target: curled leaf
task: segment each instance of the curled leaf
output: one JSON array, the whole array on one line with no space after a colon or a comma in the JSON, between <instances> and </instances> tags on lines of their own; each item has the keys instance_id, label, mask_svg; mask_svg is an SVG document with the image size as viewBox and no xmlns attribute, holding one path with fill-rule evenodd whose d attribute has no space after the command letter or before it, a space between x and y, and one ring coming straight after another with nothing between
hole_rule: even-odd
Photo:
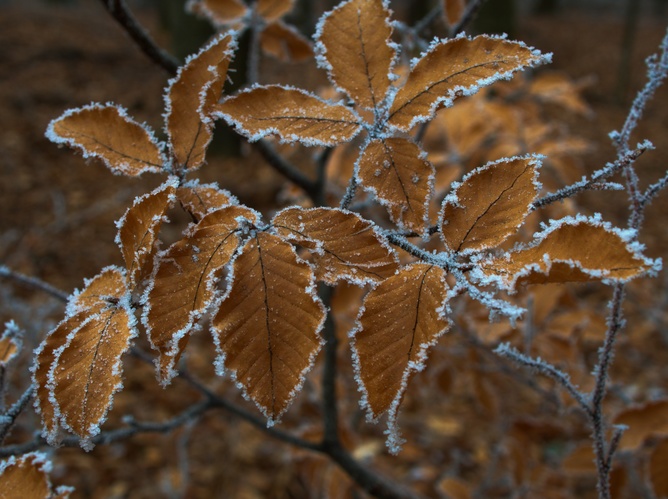
<instances>
[{"instance_id":1,"label":"curled leaf","mask_svg":"<svg viewBox=\"0 0 668 499\"><path fill-rule=\"evenodd\" d=\"M428 349L451 327L444 310L447 298L447 288L444 269L426 264L414 264L403 268L396 275L385 280L367 294L357 320L357 328L350 333L356 376L369 418L375 419L388 410L388 446L393 453L398 452L401 442L396 424L398 409L412 374L423 369Z\"/></svg>"},{"instance_id":2,"label":"curled leaf","mask_svg":"<svg viewBox=\"0 0 668 499\"><path fill-rule=\"evenodd\" d=\"M465 176L460 184L445 198L440 216L442 238L449 251L458 252L470 250L480 250L497 246L520 227L527 215L540 187L536 180L539 158L527 156L500 160L476 169Z\"/></svg>"},{"instance_id":3,"label":"curled leaf","mask_svg":"<svg viewBox=\"0 0 668 499\"><path fill-rule=\"evenodd\" d=\"M381 0L352 0L341 4L322 18L317 30L317 47L321 64L327 69L331 80L360 106L369 109L375 109L382 103L390 85L390 73L396 54L391 38L392 30L389 20L389 13L386 3Z\"/></svg>"},{"instance_id":4,"label":"curled leaf","mask_svg":"<svg viewBox=\"0 0 668 499\"><path fill-rule=\"evenodd\" d=\"M390 138L381 140L374 140L369 143L359 158L357 176L364 187L374 192L382 204L386 206L393 221L401 226L420 232L425 230L428 211L427 207L432 190L434 175L434 168L424 157L418 146L411 141L403 138Z\"/></svg>"},{"instance_id":5,"label":"curled leaf","mask_svg":"<svg viewBox=\"0 0 668 499\"><path fill-rule=\"evenodd\" d=\"M232 33L227 33L217 37L208 45L187 60L186 64L180 68L176 77L171 80L165 97L167 110L166 121L166 128L170 141L172 152L179 166L189 170L197 168L203 164L206 151L212 136L213 123L211 119L211 110L220 98L230 62L236 47L236 41Z\"/></svg>"},{"instance_id":6,"label":"curled leaf","mask_svg":"<svg viewBox=\"0 0 668 499\"><path fill-rule=\"evenodd\" d=\"M397 269L397 257L383 236L378 232L373 224L355 213L333 208L321 208L305 209L298 207L292 207L279 212L274 218L272 223L278 235L311 249L314 254L317 277L332 285L338 281L343 280L362 285L369 282L377 282L394 274Z\"/></svg>"},{"instance_id":7,"label":"curled leaf","mask_svg":"<svg viewBox=\"0 0 668 499\"><path fill-rule=\"evenodd\" d=\"M94 104L70 110L49 124L46 134L47 138L53 142L79 149L86 158L93 157L100 158L113 173L137 176L147 172L160 172L166 162L161 152L160 144L148 128L129 117L124 109L113 105Z\"/></svg>"},{"instance_id":8,"label":"curled leaf","mask_svg":"<svg viewBox=\"0 0 668 499\"><path fill-rule=\"evenodd\" d=\"M501 79L509 79L515 71L547 62L551 58L520 42L507 40L503 38L481 35L472 39L462 36L452 39L434 42L426 53L422 55L412 68L406 82L396 95L390 110L389 124L403 131L409 131L415 124L430 120L439 106L450 106L458 96L475 94L482 86L487 86Z\"/></svg>"},{"instance_id":9,"label":"curled leaf","mask_svg":"<svg viewBox=\"0 0 668 499\"><path fill-rule=\"evenodd\" d=\"M222 364L230 371L247 396L252 399L268 419L268 424L278 421L302 386L306 372L311 368L322 343L320 333L325 317L325 310L314 290L314 277L311 268L298 258L291 244L274 235L264 232L259 232L247 242L234 262L233 275L229 295L221 304L213 320L214 336L219 354L218 369L222 372Z\"/></svg>"},{"instance_id":10,"label":"curled leaf","mask_svg":"<svg viewBox=\"0 0 668 499\"><path fill-rule=\"evenodd\" d=\"M152 345L159 353L159 375L162 383L166 383L175 375L174 367L180 358L187 343L189 334L195 322L213 299L222 268L229 262L239 243L238 229L241 219L256 222L257 214L244 206L228 206L209 213L180 240L158 255L154 276L146 294L146 305L142 319Z\"/></svg>"},{"instance_id":11,"label":"curled leaf","mask_svg":"<svg viewBox=\"0 0 668 499\"><path fill-rule=\"evenodd\" d=\"M577 282L600 280L607 282L627 281L645 273L655 271L660 267L660 260L654 261L643 256L637 243L630 243L629 239L633 234L615 229L596 218L578 216L550 222L549 226L543 231L534 235L534 240L528 247L510 252L500 257L486 260L480 262L486 279L498 282L505 288L511 290L525 284L535 284Z\"/></svg>"}]
</instances>

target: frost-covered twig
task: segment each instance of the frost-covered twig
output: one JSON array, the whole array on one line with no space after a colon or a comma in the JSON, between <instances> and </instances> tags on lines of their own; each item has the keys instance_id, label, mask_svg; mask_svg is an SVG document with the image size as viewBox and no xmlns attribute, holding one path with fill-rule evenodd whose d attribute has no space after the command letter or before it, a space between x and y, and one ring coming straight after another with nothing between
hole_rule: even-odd
<instances>
[{"instance_id":1,"label":"frost-covered twig","mask_svg":"<svg viewBox=\"0 0 668 499\"><path fill-rule=\"evenodd\" d=\"M37 278L28 276L14 271L5 266L0 266L0 277L5 277L11 279L16 282L34 289L42 291L64 302L68 300L69 295L63 291L58 289L51 285Z\"/></svg>"},{"instance_id":2,"label":"frost-covered twig","mask_svg":"<svg viewBox=\"0 0 668 499\"><path fill-rule=\"evenodd\" d=\"M148 57L172 76L176 75L180 63L171 55L158 46L134 17L123 0L101 0L103 4L115 20L119 23L132 39Z\"/></svg>"},{"instance_id":3,"label":"frost-covered twig","mask_svg":"<svg viewBox=\"0 0 668 499\"><path fill-rule=\"evenodd\" d=\"M34 395L34 385L31 385L12 406L6 413L0 416L0 444L2 444L13 426L16 419L26 407Z\"/></svg>"},{"instance_id":4,"label":"frost-covered twig","mask_svg":"<svg viewBox=\"0 0 668 499\"><path fill-rule=\"evenodd\" d=\"M357 186L357 181L355 175L353 174L350 179L347 186L345 194L341 200L340 205L340 209L348 209L354 198L356 192Z\"/></svg>"}]
</instances>

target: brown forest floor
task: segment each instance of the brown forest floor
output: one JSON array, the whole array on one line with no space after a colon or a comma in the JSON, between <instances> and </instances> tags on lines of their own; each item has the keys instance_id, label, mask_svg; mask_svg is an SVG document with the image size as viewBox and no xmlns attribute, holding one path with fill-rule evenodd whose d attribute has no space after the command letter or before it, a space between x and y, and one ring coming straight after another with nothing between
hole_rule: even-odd
<instances>
[{"instance_id":1,"label":"brown forest floor","mask_svg":"<svg viewBox=\"0 0 668 499\"><path fill-rule=\"evenodd\" d=\"M161 129L162 91L168 76L146 59L96 2L81 2L75 7L55 7L36 2L16 2L0 9L0 264L70 291L107 265L122 263L120 253L114 243L115 222L136 195L158 184L159 179L146 177L139 181L113 176L97 162L86 164L79 155L53 145L43 135L49 121L67 109L95 102L114 102L126 107L133 116L157 129ZM589 173L616 157L607 134L622 124L628 108L613 101L619 63L622 24L619 17L602 13L566 11L552 17L521 18L518 38L539 49L554 52L554 68L565 72L574 79L592 79L584 95L596 114L591 118L573 118L568 122L574 135L589 139L596 147L583 158ZM268 441L254 429L227 416L215 413L191 431L189 497L310 497L295 482L296 469L283 445ZM108 447L86 454L78 449L59 451L60 463L55 469L55 482L76 485L79 497L167 497L165 490L178 488L181 472L178 456L186 440L182 432L175 438L140 437L132 445ZM166 418L195 397L177 382L165 391L158 389L150 370L133 360L127 361L126 391L117 398L111 421L116 421L126 408L149 418ZM251 169L231 160L212 157L204 175L232 191L250 205L269 209L282 182L262 163ZM29 332L27 347L34 348L63 311L60 303L4 282L0 284L0 321L14 319ZM646 183L657 178L668 166L668 89L664 87L655 97L635 136L635 140L649 138L659 149L642 157L638 166ZM387 473L421 483L438 476L440 450L424 455L417 442L398 458L382 457L377 465ZM638 32L631 71L631 90L626 102L645 81L644 57L655 51L665 30L666 20L644 16ZM668 205L668 196L665 192L651 207L641 241L648 246L647 255L668 259L668 233L664 218ZM656 331L645 351L638 351L632 372L655 368L666 396L668 335L663 331L663 342ZM578 199L590 211L600 211L607 220L624 222L627 214L611 194L594 194ZM646 310L661 309L666 296L664 273L637 292ZM359 455L379 453L377 447L358 447ZM315 464L299 468L300 476L314 474ZM16 374L16 385L27 386L27 373ZM144 12L150 27L157 25L150 12ZM411 414L409 405L405 410L408 423L420 414ZM293 416L286 424L299 426L299 415ZM422 408L429 407L428 392L424 390ZM452 420L433 424L442 429ZM316 411L304 403L300 411ZM346 405L354 411L355 399ZM329 480L338 480L330 471Z\"/></svg>"}]
</instances>

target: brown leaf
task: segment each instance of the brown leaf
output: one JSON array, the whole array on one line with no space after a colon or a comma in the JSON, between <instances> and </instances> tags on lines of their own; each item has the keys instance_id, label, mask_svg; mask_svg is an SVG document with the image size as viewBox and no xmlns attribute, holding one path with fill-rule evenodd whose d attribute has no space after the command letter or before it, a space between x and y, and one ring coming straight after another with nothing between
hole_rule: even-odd
<instances>
[{"instance_id":1,"label":"brown leaf","mask_svg":"<svg viewBox=\"0 0 668 499\"><path fill-rule=\"evenodd\" d=\"M18 457L12 456L0 463L0 499L52 499L56 493L58 497L67 498L73 489L69 487L60 487L54 491L48 475L51 465L46 454L39 452L31 452Z\"/></svg>"},{"instance_id":2,"label":"brown leaf","mask_svg":"<svg viewBox=\"0 0 668 499\"><path fill-rule=\"evenodd\" d=\"M528 247L482 262L483 271L492 279L496 280L507 289L512 289L525 284L537 284L591 281L595 280L612 281L627 281L645 273L655 271L659 263L642 256L637 246L629 245L627 235L596 218L580 216L550 222L549 226L543 231L534 235L534 241Z\"/></svg>"},{"instance_id":3,"label":"brown leaf","mask_svg":"<svg viewBox=\"0 0 668 499\"><path fill-rule=\"evenodd\" d=\"M101 159L109 169L116 174L124 174L130 176L137 176L147 172L161 172L165 161L158 142L148 128L129 117L124 109L111 105L94 104L70 110L49 124L46 134L47 138L55 143L67 145L80 150L85 158L94 157Z\"/></svg>"},{"instance_id":4,"label":"brown leaf","mask_svg":"<svg viewBox=\"0 0 668 499\"><path fill-rule=\"evenodd\" d=\"M256 7L256 12L269 23L272 23L277 21L286 14L292 10L294 4L294 0L257 0Z\"/></svg>"},{"instance_id":5,"label":"brown leaf","mask_svg":"<svg viewBox=\"0 0 668 499\"><path fill-rule=\"evenodd\" d=\"M395 275L383 281L366 295L358 318L356 328L351 334L351 346L353 353L355 370L369 418L376 418L388 410L388 446L393 453L398 452L401 442L396 424L398 408L402 400L411 376L424 367L428 349L449 329L450 323L444 312L448 286L445 281L445 271L441 268L426 264L414 264L403 268Z\"/></svg>"},{"instance_id":6,"label":"brown leaf","mask_svg":"<svg viewBox=\"0 0 668 499\"><path fill-rule=\"evenodd\" d=\"M619 446L619 450L635 450L642 446L649 437L654 436L668 436L668 400L655 400L627 409L620 413L614 420L614 424L619 425L625 425L629 427L624 433L621 439Z\"/></svg>"},{"instance_id":7,"label":"brown leaf","mask_svg":"<svg viewBox=\"0 0 668 499\"><path fill-rule=\"evenodd\" d=\"M465 0L443 0L444 5L443 7L443 11L446 21L449 26L453 26L457 24L461 19L465 9Z\"/></svg>"},{"instance_id":8,"label":"brown leaf","mask_svg":"<svg viewBox=\"0 0 668 499\"><path fill-rule=\"evenodd\" d=\"M301 90L275 85L270 85L243 91L216 106L216 115L225 119L230 125L234 125L238 132L255 141L269 135L277 135L282 142L300 142L308 146L322 145L333 146L352 139L360 130L359 119L352 111L340 104L329 104L314 95Z\"/></svg>"},{"instance_id":9,"label":"brown leaf","mask_svg":"<svg viewBox=\"0 0 668 499\"><path fill-rule=\"evenodd\" d=\"M220 98L230 62L236 47L236 41L231 33L219 36L194 56L188 59L185 65L180 68L176 77L171 80L166 95L166 128L170 141L172 152L178 166L190 170L197 168L203 164L206 151L212 136L213 123L211 119L211 110Z\"/></svg>"},{"instance_id":10,"label":"brown leaf","mask_svg":"<svg viewBox=\"0 0 668 499\"><path fill-rule=\"evenodd\" d=\"M305 209L298 207L292 207L279 212L274 218L272 223L278 235L311 249L314 254L317 278L333 286L337 281L344 280L361 285L382 280L394 274L398 267L396 254L392 250L384 237L379 233L371 222L365 220L355 213L333 208L323 208Z\"/></svg>"},{"instance_id":11,"label":"brown leaf","mask_svg":"<svg viewBox=\"0 0 668 499\"><path fill-rule=\"evenodd\" d=\"M159 376L162 383L168 383L175 374L174 367L182 354L193 326L214 297L222 269L230 260L239 244L239 217L257 223L257 214L244 206L227 206L208 214L181 239L158 256L153 280L147 292L147 302L142 319L152 345L159 353Z\"/></svg>"},{"instance_id":12,"label":"brown leaf","mask_svg":"<svg viewBox=\"0 0 668 499\"><path fill-rule=\"evenodd\" d=\"M292 61L299 62L309 59L313 56L313 50L309 40L294 28L279 21L268 25L262 31L260 37L260 42L263 52L272 56L281 61L286 62Z\"/></svg>"},{"instance_id":13,"label":"brown leaf","mask_svg":"<svg viewBox=\"0 0 668 499\"><path fill-rule=\"evenodd\" d=\"M245 394L255 402L271 423L279 420L302 385L306 373L312 366L322 342L319 332L324 322L325 310L319 298L315 295L313 272L305 262L299 260L292 245L269 233L259 231L246 244L234 262L233 277L230 291L213 320L216 342L220 357L217 362L220 373L223 363L242 387Z\"/></svg>"},{"instance_id":14,"label":"brown leaf","mask_svg":"<svg viewBox=\"0 0 668 499\"><path fill-rule=\"evenodd\" d=\"M649 471L650 482L654 492L654 496L658 498L664 498L668 497L668 473L666 473L666 466L668 462L668 438L663 438L653 450L650 458Z\"/></svg>"},{"instance_id":15,"label":"brown leaf","mask_svg":"<svg viewBox=\"0 0 668 499\"><path fill-rule=\"evenodd\" d=\"M190 0L187 4L187 9L192 12L207 18L217 25L225 25L237 21L246 14L247 8L241 0Z\"/></svg>"},{"instance_id":16,"label":"brown leaf","mask_svg":"<svg viewBox=\"0 0 668 499\"><path fill-rule=\"evenodd\" d=\"M365 188L374 192L382 204L386 206L393 221L399 225L422 233L425 229L428 212L427 207L432 189L434 169L430 163L422 158L422 153L416 144L404 138L390 138L381 140L374 140L369 143L360 156L357 176Z\"/></svg>"},{"instance_id":17,"label":"brown leaf","mask_svg":"<svg viewBox=\"0 0 668 499\"><path fill-rule=\"evenodd\" d=\"M451 193L445 198L440 216L441 236L448 250L454 252L492 248L500 244L509 236L515 233L524 221L538 192L537 173L540 162L538 158L528 156L500 160L480 167L467 174Z\"/></svg>"},{"instance_id":18,"label":"brown leaf","mask_svg":"<svg viewBox=\"0 0 668 499\"><path fill-rule=\"evenodd\" d=\"M382 103L390 85L390 73L396 54L391 42L392 29L389 20L389 13L382 0L353 0L341 4L325 16L319 26L319 37L316 47L322 58L326 61L329 77L335 85L347 93L359 106L369 109L375 109Z\"/></svg>"},{"instance_id":19,"label":"brown leaf","mask_svg":"<svg viewBox=\"0 0 668 499\"><path fill-rule=\"evenodd\" d=\"M17 357L21 349L22 343L20 334L22 334L14 322L6 323L6 327L5 331L0 339L0 370L4 368Z\"/></svg>"},{"instance_id":20,"label":"brown leaf","mask_svg":"<svg viewBox=\"0 0 668 499\"><path fill-rule=\"evenodd\" d=\"M123 272L118 267L112 266L108 266L101 271L96 277L85 281L85 286L83 290L73 296L68 304L68 310L67 315L74 315L80 311L84 310L91 311L98 311L100 307L108 305L109 299L115 300L123 296L127 293L127 286Z\"/></svg>"},{"instance_id":21,"label":"brown leaf","mask_svg":"<svg viewBox=\"0 0 668 499\"><path fill-rule=\"evenodd\" d=\"M471 39L463 36L434 43L412 68L405 84L396 95L390 110L389 124L403 131L409 131L415 124L430 120L439 106L450 106L459 95L470 95L476 92L483 86L487 86L501 79L507 79L515 72L526 67L531 67L550 61L550 56L546 56L522 43L485 35L481 35Z\"/></svg>"},{"instance_id":22,"label":"brown leaf","mask_svg":"<svg viewBox=\"0 0 668 499\"><path fill-rule=\"evenodd\" d=\"M448 499L471 499L471 488L468 483L460 479L452 477L446 477L438 482L437 489L441 495Z\"/></svg>"},{"instance_id":23,"label":"brown leaf","mask_svg":"<svg viewBox=\"0 0 668 499\"><path fill-rule=\"evenodd\" d=\"M217 184L196 184L187 184L183 185L177 189L176 194L177 198L183 207L194 217L199 220L209 212L223 207L227 205L237 203L232 194L225 190L220 188Z\"/></svg>"},{"instance_id":24,"label":"brown leaf","mask_svg":"<svg viewBox=\"0 0 668 499\"><path fill-rule=\"evenodd\" d=\"M133 206L129 208L117 224L118 230L116 241L120 248L124 258L127 270L127 276L130 287L133 287L140 282L142 278L150 274L152 260L156 249L155 243L166 211L174 201L176 188L174 184L167 182L150 193L135 199Z\"/></svg>"}]
</instances>

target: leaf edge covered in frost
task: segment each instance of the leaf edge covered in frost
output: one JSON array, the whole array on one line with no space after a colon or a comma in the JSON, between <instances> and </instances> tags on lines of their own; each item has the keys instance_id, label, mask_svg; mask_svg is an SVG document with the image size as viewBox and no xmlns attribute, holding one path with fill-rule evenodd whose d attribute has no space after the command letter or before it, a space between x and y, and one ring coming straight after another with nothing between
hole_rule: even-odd
<instances>
[{"instance_id":1,"label":"leaf edge covered in frost","mask_svg":"<svg viewBox=\"0 0 668 499\"><path fill-rule=\"evenodd\" d=\"M446 314L449 310L450 289L446 281L446 271L440 267L430 264L417 262L405 266L392 277L378 284L367 293L361 305L353 328L348 332L355 380L361 396L359 403L360 407L366 412L366 421L372 423L377 423L383 414L387 414L386 444L391 454L398 454L404 441L401 436L397 422L400 406L412 375L423 370L428 356L428 350L437 343L439 339L451 329L452 325ZM432 269L436 269L441 275L437 277L443 289L443 299L436 309L437 319L445 323L444 327L432 335L428 342L420 344L416 355L417 361L409 360L405 368L402 372L399 388L387 408L376 414L369 401L369 393L362 376L362 365L357 344L358 336L363 330L362 318L366 312L366 302L369 296L373 293L388 280L400 278L403 271L409 271L419 267L429 267L424 271L423 280ZM418 312L421 293L420 290L418 298Z\"/></svg>"},{"instance_id":2,"label":"leaf edge covered in frost","mask_svg":"<svg viewBox=\"0 0 668 499\"><path fill-rule=\"evenodd\" d=\"M104 104L94 102L83 106L66 110L62 115L50 121L45 132L45 137L50 141L58 145L64 145L80 151L84 159L99 158L114 175L140 176L144 173L160 173L171 166L164 152L165 148L165 143L158 140L153 131L147 124L138 122L132 118L124 107L111 102ZM161 164L148 163L141 160L137 160L144 163L148 166L138 173L127 173L129 163L120 163L120 167L115 165L102 155L88 150L85 146L80 144L74 139L61 136L55 129L59 122L83 112L111 110L115 110L119 118L128 124L142 130L145 134L149 145L154 147Z\"/></svg>"}]
</instances>

